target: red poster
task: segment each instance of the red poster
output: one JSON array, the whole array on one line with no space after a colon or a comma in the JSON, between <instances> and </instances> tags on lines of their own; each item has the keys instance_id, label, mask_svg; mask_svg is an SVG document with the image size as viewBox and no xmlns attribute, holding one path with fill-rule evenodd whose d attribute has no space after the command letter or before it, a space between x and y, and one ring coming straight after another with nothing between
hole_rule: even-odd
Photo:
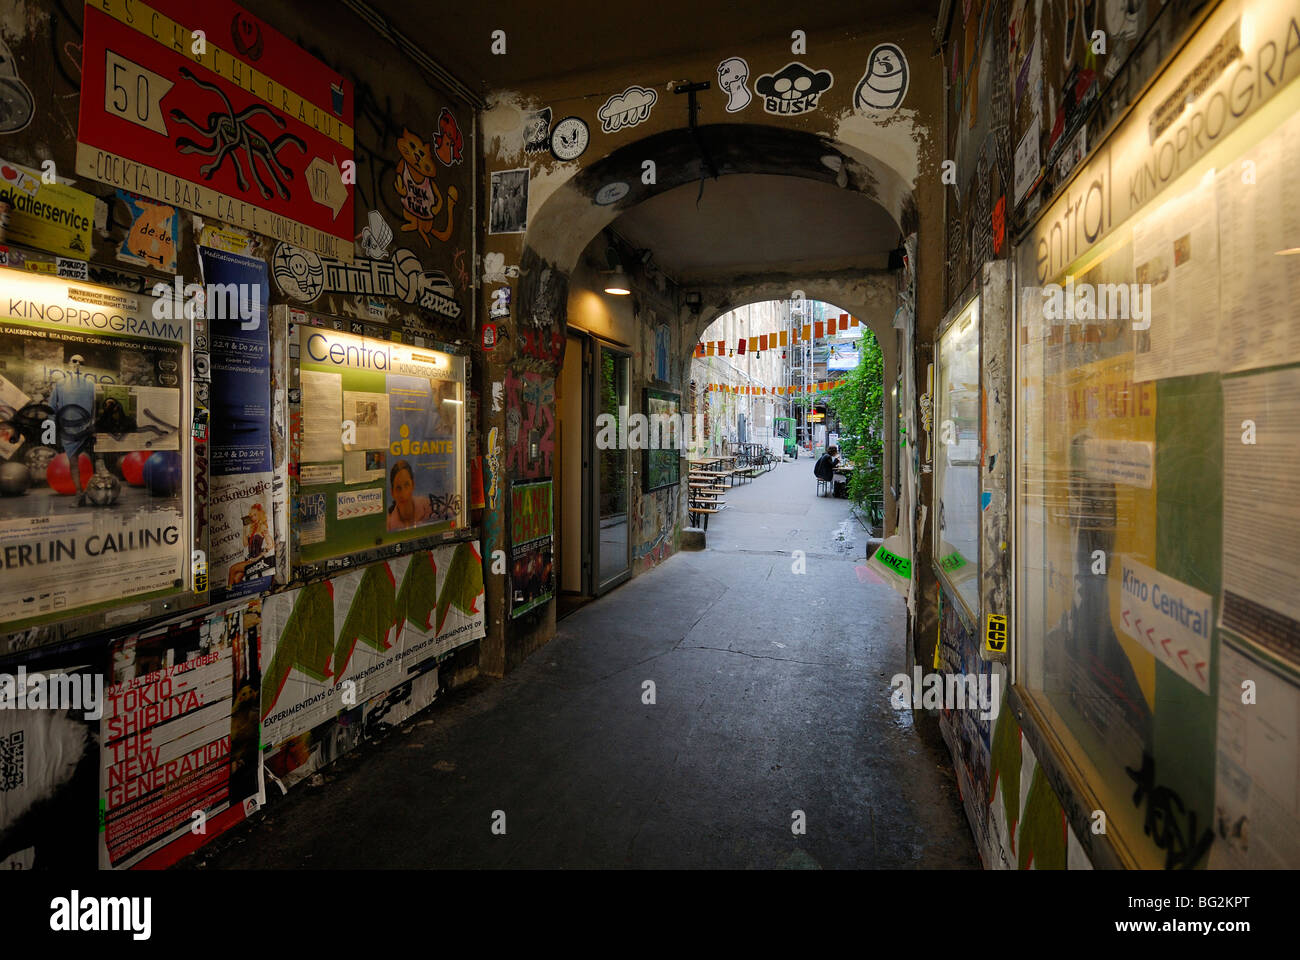
<instances>
[{"instance_id":1,"label":"red poster","mask_svg":"<svg viewBox=\"0 0 1300 960\"><path fill-rule=\"evenodd\" d=\"M76 173L338 259L353 260L353 91L349 82L263 22L227 0L196 4L185 0L91 0L86 7Z\"/></svg>"}]
</instances>

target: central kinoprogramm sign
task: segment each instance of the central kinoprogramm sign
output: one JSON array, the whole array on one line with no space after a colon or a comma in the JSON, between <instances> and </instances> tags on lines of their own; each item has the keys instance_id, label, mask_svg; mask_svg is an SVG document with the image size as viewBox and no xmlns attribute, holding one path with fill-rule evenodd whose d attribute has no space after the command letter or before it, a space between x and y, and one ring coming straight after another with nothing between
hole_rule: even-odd
<instances>
[{"instance_id":1,"label":"central kinoprogramm sign","mask_svg":"<svg viewBox=\"0 0 1300 960\"><path fill-rule=\"evenodd\" d=\"M86 4L76 173L328 256L350 261L353 255L353 199L342 170L353 162L353 95L350 83L276 31L227 0L195 4L182 0L99 0Z\"/></svg>"}]
</instances>

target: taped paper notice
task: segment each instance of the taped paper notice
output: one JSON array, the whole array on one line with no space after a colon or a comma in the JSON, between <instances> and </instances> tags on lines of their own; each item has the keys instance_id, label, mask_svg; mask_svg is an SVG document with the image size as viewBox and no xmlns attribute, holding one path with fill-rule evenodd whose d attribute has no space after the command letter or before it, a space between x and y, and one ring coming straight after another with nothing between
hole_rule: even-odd
<instances>
[{"instance_id":1,"label":"taped paper notice","mask_svg":"<svg viewBox=\"0 0 1300 960\"><path fill-rule=\"evenodd\" d=\"M339 492L336 496L336 519L343 520L373 514L382 514L384 510L384 491L380 489L371 489L352 492Z\"/></svg>"},{"instance_id":2,"label":"taped paper notice","mask_svg":"<svg viewBox=\"0 0 1300 960\"><path fill-rule=\"evenodd\" d=\"M1154 469L1153 442L1092 439L1085 441L1086 471L1089 480L1106 481L1148 489L1152 488Z\"/></svg>"},{"instance_id":3,"label":"taped paper notice","mask_svg":"<svg viewBox=\"0 0 1300 960\"><path fill-rule=\"evenodd\" d=\"M1212 597L1125 556L1121 561L1120 619L1115 628L1137 641L1150 651L1156 659L1204 693L1209 694L1209 665L1212 633L1214 628Z\"/></svg>"}]
</instances>

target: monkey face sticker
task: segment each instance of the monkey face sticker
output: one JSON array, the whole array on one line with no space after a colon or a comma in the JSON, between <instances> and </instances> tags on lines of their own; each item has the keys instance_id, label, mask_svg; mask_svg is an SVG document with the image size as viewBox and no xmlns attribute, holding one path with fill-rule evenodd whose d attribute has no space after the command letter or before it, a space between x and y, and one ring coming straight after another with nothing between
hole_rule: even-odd
<instances>
[{"instance_id":1,"label":"monkey face sticker","mask_svg":"<svg viewBox=\"0 0 1300 960\"><path fill-rule=\"evenodd\" d=\"M860 112L885 112L894 110L901 104L908 89L909 75L906 58L900 48L894 44L884 43L876 46L869 55L866 73L856 88L854 99L855 108Z\"/></svg>"},{"instance_id":2,"label":"monkey face sticker","mask_svg":"<svg viewBox=\"0 0 1300 960\"><path fill-rule=\"evenodd\" d=\"M833 85L833 76L828 70L814 71L799 62L792 62L774 74L766 74L759 77L755 85L755 90L763 99L764 110L769 113L782 115L806 113L817 108L820 95Z\"/></svg>"}]
</instances>

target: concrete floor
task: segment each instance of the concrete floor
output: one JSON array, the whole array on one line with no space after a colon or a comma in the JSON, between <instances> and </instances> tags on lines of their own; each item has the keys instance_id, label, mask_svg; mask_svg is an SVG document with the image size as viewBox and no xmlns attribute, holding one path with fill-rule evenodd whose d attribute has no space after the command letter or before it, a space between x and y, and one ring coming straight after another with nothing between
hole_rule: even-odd
<instances>
[{"instance_id":1,"label":"concrete floor","mask_svg":"<svg viewBox=\"0 0 1300 960\"><path fill-rule=\"evenodd\" d=\"M209 868L650 867L793 868L979 867L945 751L917 734L910 713L892 710L888 677L904 669L905 614L902 600L886 586L863 582L866 531L850 517L847 501L816 497L811 461L800 459L727 493L728 508L711 519L705 552L679 554L562 621L555 639L503 681L479 680L445 698L409 728L355 751L328 769L318 786L300 786L255 821L216 841L199 857ZM489 830L496 809L506 812L506 835ZM792 813L805 812L806 835L792 835ZM847 519L854 538L850 549L834 538ZM641 702L645 680L655 681L656 704ZM792 574L794 550L804 550L806 573Z\"/></svg>"}]
</instances>

